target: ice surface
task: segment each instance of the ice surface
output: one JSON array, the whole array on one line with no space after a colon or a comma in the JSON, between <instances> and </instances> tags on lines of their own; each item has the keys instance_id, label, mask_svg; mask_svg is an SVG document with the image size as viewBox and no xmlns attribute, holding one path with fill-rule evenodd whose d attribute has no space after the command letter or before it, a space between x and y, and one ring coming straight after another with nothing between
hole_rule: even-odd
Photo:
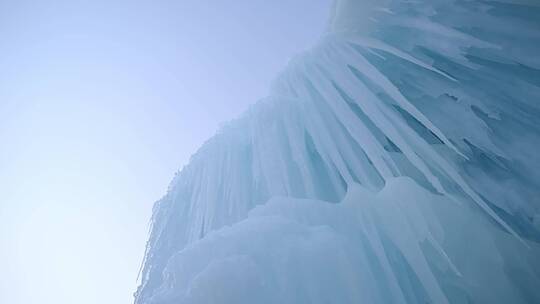
<instances>
[{"instance_id":1,"label":"ice surface","mask_svg":"<svg viewBox=\"0 0 540 304\"><path fill-rule=\"evenodd\" d=\"M443 196L433 194L419 186L411 178L401 177L388 180L382 191L375 193L357 184L352 184L343 202L336 204L315 200L277 197L251 211L247 219L228 227L215 231L171 256L164 273L164 282L147 303L313 303L537 303L540 299L538 291L540 263L540 244L530 242L530 250L524 250L518 240L498 229L479 212Z\"/></svg>"},{"instance_id":2,"label":"ice surface","mask_svg":"<svg viewBox=\"0 0 540 304\"><path fill-rule=\"evenodd\" d=\"M540 7L524 1L397 1L337 0L327 32L313 49L295 57L274 83L270 96L260 101L238 119L229 123L199 150L173 180L165 197L154 206L151 232L136 303L357 303L362 300L368 303L538 303L540 269L532 257L538 256L540 205L540 56Z\"/></svg>"}]
</instances>

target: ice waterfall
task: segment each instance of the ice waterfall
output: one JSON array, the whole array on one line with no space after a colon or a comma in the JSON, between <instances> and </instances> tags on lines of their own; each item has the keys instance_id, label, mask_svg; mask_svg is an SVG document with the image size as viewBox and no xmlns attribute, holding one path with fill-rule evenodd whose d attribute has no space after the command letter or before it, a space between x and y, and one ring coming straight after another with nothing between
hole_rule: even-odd
<instances>
[{"instance_id":1,"label":"ice waterfall","mask_svg":"<svg viewBox=\"0 0 540 304\"><path fill-rule=\"evenodd\" d=\"M275 80L271 95L255 104L241 117L225 125L219 133L206 142L171 182L168 193L155 206L140 287L136 294L137 304L195 303L532 303L540 301L540 244L540 69L540 6L533 1L499 1L459 0L406 1L336 0L328 31L312 49L292 59L286 70Z\"/></svg>"}]
</instances>

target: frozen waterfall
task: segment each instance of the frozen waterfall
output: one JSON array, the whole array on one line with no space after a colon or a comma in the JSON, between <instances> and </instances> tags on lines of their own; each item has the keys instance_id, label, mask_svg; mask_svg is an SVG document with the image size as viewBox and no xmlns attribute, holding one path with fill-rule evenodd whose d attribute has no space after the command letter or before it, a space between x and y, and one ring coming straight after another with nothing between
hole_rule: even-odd
<instances>
[{"instance_id":1,"label":"frozen waterfall","mask_svg":"<svg viewBox=\"0 0 540 304\"><path fill-rule=\"evenodd\" d=\"M425 0L337 0L327 32L311 50L295 57L275 81L270 96L253 105L243 116L227 124L199 150L171 182L168 193L154 206L151 229L136 304L200 303L540 303L540 68L540 6L535 1Z\"/></svg>"}]
</instances>

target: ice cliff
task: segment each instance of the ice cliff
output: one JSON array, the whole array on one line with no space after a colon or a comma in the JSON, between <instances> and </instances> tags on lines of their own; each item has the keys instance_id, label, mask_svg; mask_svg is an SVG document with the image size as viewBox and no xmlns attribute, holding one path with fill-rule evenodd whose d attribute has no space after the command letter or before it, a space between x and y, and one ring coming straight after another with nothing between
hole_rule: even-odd
<instances>
[{"instance_id":1,"label":"ice cliff","mask_svg":"<svg viewBox=\"0 0 540 304\"><path fill-rule=\"evenodd\" d=\"M171 182L168 193L155 206L136 304L197 303L540 303L540 149L540 5L533 1L500 1L456 0L408 1L340 0L335 3L327 31L312 49L294 58L275 82L270 94L208 141Z\"/></svg>"}]
</instances>

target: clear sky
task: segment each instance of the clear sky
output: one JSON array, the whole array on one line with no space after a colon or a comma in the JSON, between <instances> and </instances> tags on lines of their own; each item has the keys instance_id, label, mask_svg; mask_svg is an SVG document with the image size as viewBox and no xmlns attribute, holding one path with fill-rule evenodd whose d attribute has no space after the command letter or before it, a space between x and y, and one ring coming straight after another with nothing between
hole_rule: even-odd
<instances>
[{"instance_id":1,"label":"clear sky","mask_svg":"<svg viewBox=\"0 0 540 304\"><path fill-rule=\"evenodd\" d=\"M293 55L313 44L325 29L330 0L250 0L238 1L208 0L163 0L131 1L123 0L53 1L0 0L0 304L131 304L138 269L143 253L152 203L163 195L175 171L188 161L190 155L226 121L235 117L259 98L265 96L271 81Z\"/></svg>"}]
</instances>

